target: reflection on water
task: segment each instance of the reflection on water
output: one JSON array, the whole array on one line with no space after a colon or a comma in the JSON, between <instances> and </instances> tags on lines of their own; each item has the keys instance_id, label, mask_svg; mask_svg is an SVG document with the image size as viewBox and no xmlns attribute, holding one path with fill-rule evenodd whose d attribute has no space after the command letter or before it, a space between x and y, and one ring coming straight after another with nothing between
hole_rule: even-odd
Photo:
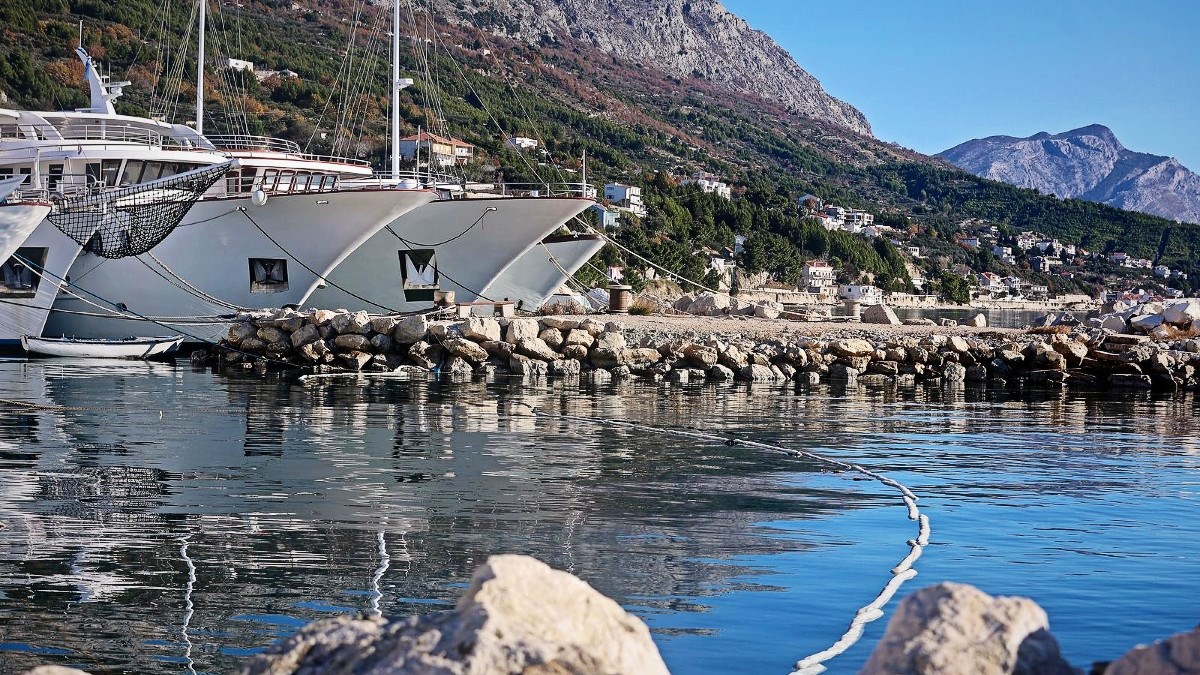
<instances>
[{"instance_id":1,"label":"reflection on water","mask_svg":"<svg viewBox=\"0 0 1200 675\"><path fill-rule=\"evenodd\" d=\"M888 579L914 529L894 491L817 464L721 443L700 443L530 416L527 408L727 433L857 461L912 486L933 522L933 540L901 595L944 578L974 583L991 592L1031 594L1051 612L1052 628L1074 660L1113 657L1120 647L1192 626L1186 590L1199 582L1194 474L1199 463L1193 400L1141 398L1126 402L1036 392L1021 396L976 390L846 391L768 387L623 383L590 389L575 383L522 384L500 381L330 380L306 386L282 378L226 377L169 365L107 365L9 361L0 367L0 673L47 662L131 671L220 672L314 618L364 610L391 616L445 609L457 599L475 566L495 552L527 553L579 575L647 620L673 672L787 672L794 660L827 647ZM832 672L854 672L884 629L878 621L850 653L829 665ZM1097 604L1128 612L1127 622L1100 621Z\"/></svg>"}]
</instances>

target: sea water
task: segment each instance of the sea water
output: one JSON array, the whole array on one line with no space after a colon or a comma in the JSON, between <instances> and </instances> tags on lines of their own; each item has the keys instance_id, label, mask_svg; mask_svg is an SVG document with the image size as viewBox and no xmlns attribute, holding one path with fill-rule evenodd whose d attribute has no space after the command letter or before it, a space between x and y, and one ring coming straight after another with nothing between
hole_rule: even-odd
<instances>
[{"instance_id":1,"label":"sea water","mask_svg":"<svg viewBox=\"0 0 1200 675\"><path fill-rule=\"evenodd\" d=\"M788 673L795 661L831 646L887 582L918 532L896 490L819 461L748 447L734 439L755 440L860 464L912 488L933 534L909 581L849 652L825 664L833 674L857 672L901 599L921 587L946 580L974 584L989 593L1030 596L1046 609L1067 658L1078 666L1116 657L1134 645L1195 627L1194 589L1200 584L1200 521L1195 517L1200 460L1194 398L974 389L845 390L740 384L682 386L630 381L592 388L571 381L331 379L302 384L291 377L216 374L184 365L3 361L0 372L0 674L49 662L105 672L231 672L246 658L311 621L352 611L397 616L450 609L478 565L495 553L525 553L578 575L646 621L673 673ZM606 427L565 416L635 421L658 430L698 430L731 440L700 441L639 429Z\"/></svg>"}]
</instances>

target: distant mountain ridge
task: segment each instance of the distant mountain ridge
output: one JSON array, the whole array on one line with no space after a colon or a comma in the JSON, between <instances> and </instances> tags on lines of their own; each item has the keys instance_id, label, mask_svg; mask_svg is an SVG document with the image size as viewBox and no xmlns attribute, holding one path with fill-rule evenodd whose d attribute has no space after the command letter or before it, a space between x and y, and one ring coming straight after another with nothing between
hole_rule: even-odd
<instances>
[{"instance_id":1,"label":"distant mountain ridge","mask_svg":"<svg viewBox=\"0 0 1200 675\"><path fill-rule=\"evenodd\" d=\"M1039 133L1026 138L995 136L968 141L936 155L958 167L979 176L1055 195L1061 198L1077 198L1190 223L1200 223L1200 176L1183 166L1173 158L1132 151L1124 147L1109 128L1097 123L1060 134Z\"/></svg>"},{"instance_id":2,"label":"distant mountain ridge","mask_svg":"<svg viewBox=\"0 0 1200 675\"><path fill-rule=\"evenodd\" d=\"M726 10L718 0L436 0L437 12L450 19L511 38L533 43L546 39L579 42L624 60L682 78L700 76L720 86L756 95L802 114L871 137L871 126L861 111L825 92L820 82L796 63L795 59L763 32L751 28L747 22Z\"/></svg>"}]
</instances>

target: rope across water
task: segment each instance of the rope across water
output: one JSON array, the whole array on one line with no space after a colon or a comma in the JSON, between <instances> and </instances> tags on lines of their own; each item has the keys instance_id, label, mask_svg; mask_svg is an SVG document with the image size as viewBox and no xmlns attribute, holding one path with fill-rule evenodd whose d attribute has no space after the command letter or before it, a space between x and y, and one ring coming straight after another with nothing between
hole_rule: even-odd
<instances>
[{"instance_id":1,"label":"rope across water","mask_svg":"<svg viewBox=\"0 0 1200 675\"><path fill-rule=\"evenodd\" d=\"M928 517L921 513L917 505L917 496L901 483L857 464L846 462L808 451L795 449L749 440L701 432L657 427L624 421L565 414L553 414L525 403L517 403L530 409L534 416L567 420L595 425L630 429L643 432L702 441L744 446L811 460L830 465L842 470L856 472L900 493L907 510L908 518L918 524L917 538L906 541L911 550L891 571L892 577L872 602L860 608L839 640L826 649L800 659L795 665L791 675L814 675L825 670L824 663L844 653L860 639L867 624L883 616L883 608L905 582L918 575L913 566L929 541L930 526Z\"/></svg>"}]
</instances>

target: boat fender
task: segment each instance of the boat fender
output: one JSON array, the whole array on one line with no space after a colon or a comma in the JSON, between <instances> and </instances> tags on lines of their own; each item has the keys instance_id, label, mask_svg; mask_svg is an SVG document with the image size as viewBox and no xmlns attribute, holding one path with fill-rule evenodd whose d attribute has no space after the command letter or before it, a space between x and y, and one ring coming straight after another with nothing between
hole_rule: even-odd
<instances>
[{"instance_id":1,"label":"boat fender","mask_svg":"<svg viewBox=\"0 0 1200 675\"><path fill-rule=\"evenodd\" d=\"M420 187L418 181L411 179L403 179L398 182L397 187L399 189L409 190L416 189Z\"/></svg>"},{"instance_id":2,"label":"boat fender","mask_svg":"<svg viewBox=\"0 0 1200 675\"><path fill-rule=\"evenodd\" d=\"M259 207L263 206L267 203L268 197L267 193L260 188L253 191L251 198L252 204Z\"/></svg>"}]
</instances>

